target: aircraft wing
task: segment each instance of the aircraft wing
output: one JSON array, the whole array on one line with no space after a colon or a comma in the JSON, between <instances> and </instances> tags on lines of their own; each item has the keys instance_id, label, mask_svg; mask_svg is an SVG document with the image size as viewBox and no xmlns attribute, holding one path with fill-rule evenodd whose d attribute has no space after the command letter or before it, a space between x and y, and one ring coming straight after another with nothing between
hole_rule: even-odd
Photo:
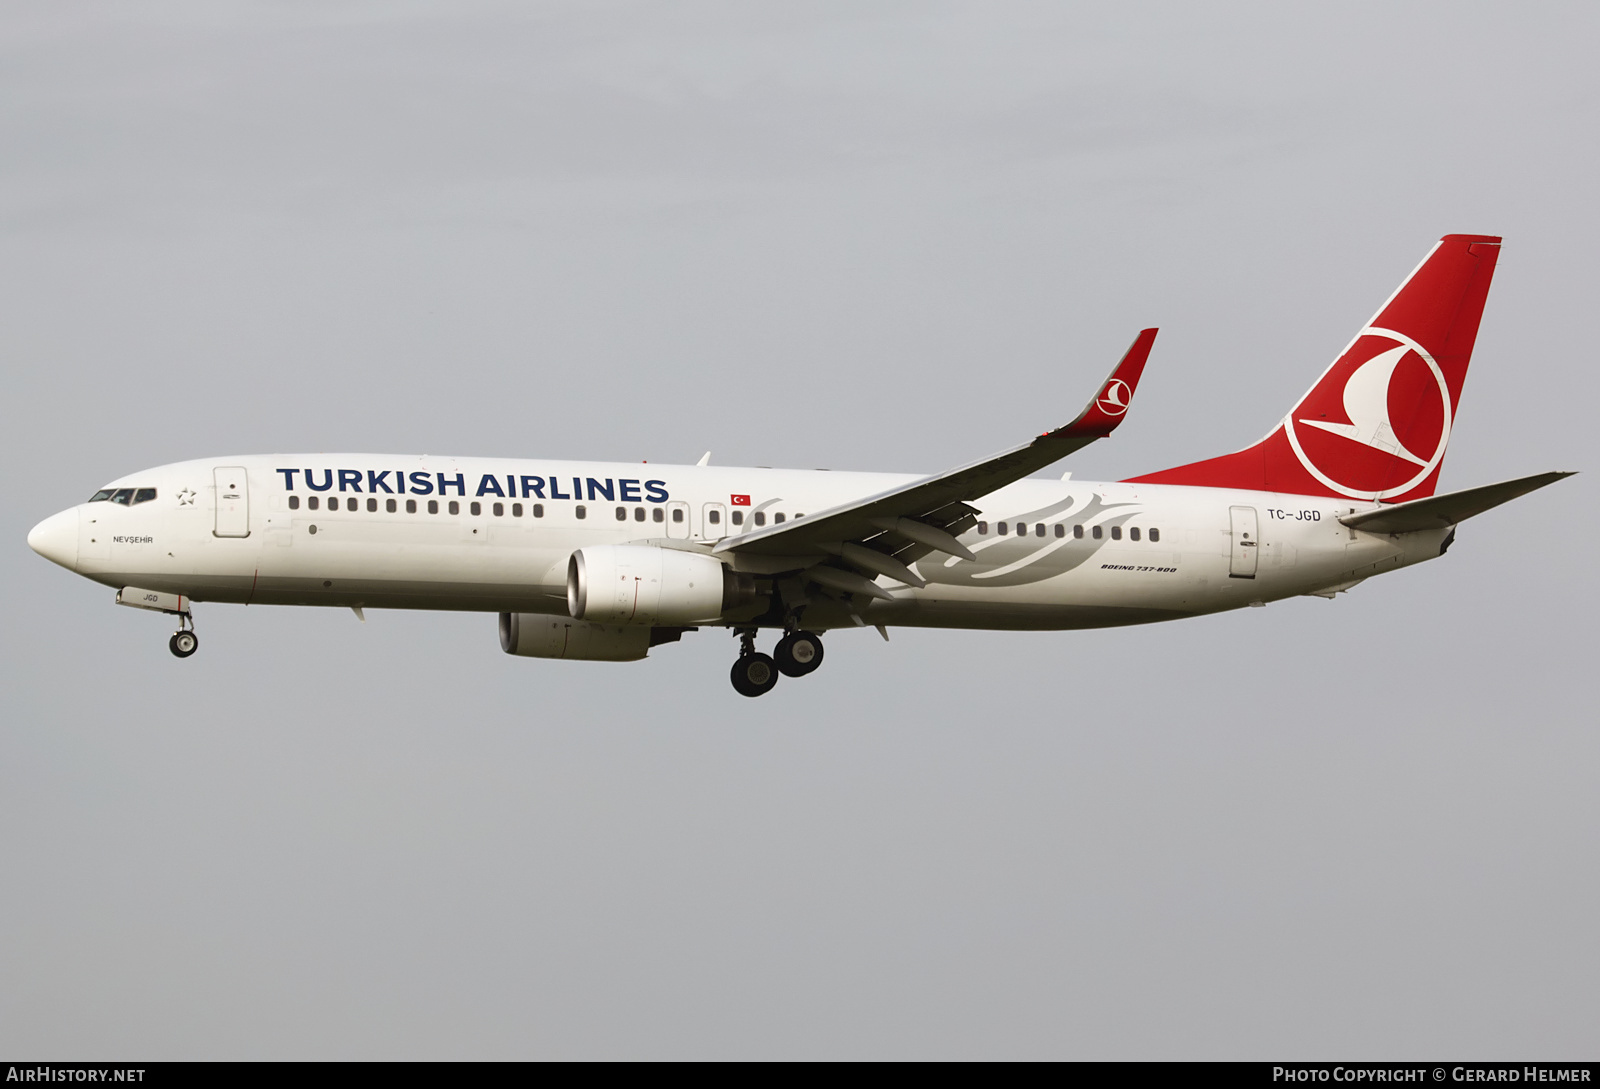
<instances>
[{"instance_id":1,"label":"aircraft wing","mask_svg":"<svg viewBox=\"0 0 1600 1089\"><path fill-rule=\"evenodd\" d=\"M1110 434L1125 416L1158 330L1142 330L1112 373L1076 420L1022 445L950 471L793 521L723 539L714 551L754 557L804 557L841 556L852 565L919 585L923 583L904 566L933 550L968 557L972 554L954 538L975 523L975 511L966 504L1026 476ZM870 580L857 575L842 580L823 569L815 581L848 592L866 592Z\"/></svg>"},{"instance_id":2,"label":"aircraft wing","mask_svg":"<svg viewBox=\"0 0 1600 1089\"><path fill-rule=\"evenodd\" d=\"M1505 482L1425 498L1342 516L1339 521L1347 526L1377 533L1398 533L1446 528L1575 473L1554 471Z\"/></svg>"}]
</instances>

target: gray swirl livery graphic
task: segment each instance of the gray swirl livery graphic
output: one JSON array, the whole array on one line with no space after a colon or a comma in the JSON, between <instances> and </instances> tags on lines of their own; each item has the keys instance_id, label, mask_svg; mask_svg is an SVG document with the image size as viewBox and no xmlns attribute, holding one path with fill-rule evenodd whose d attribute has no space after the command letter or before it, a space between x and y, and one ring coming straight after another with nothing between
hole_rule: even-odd
<instances>
[{"instance_id":1,"label":"gray swirl livery graphic","mask_svg":"<svg viewBox=\"0 0 1600 1089\"><path fill-rule=\"evenodd\" d=\"M1059 576L1083 564L1110 541L1105 527L1120 526L1143 509L1139 503L1105 503L1097 493L1086 497L1071 497L1046 507L1016 514L1013 520L1029 525L1048 524L1047 537L990 534L979 538L968 532L962 539L978 556L976 563L936 554L918 562L915 569L930 583L976 587L1026 585ZM1066 523L1066 537L1054 537L1054 523ZM1084 538L1073 536L1074 525L1084 526ZM1099 539L1094 536L1094 527L1102 527Z\"/></svg>"}]
</instances>

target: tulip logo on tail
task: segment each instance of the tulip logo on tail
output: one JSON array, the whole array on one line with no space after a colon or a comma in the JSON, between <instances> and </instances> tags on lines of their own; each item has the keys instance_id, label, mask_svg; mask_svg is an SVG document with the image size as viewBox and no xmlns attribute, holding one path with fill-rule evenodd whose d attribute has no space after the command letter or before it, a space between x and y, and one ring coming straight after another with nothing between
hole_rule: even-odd
<instances>
[{"instance_id":1,"label":"tulip logo on tail","mask_svg":"<svg viewBox=\"0 0 1600 1089\"><path fill-rule=\"evenodd\" d=\"M1353 498L1380 499L1405 493L1426 479L1443 460L1452 422L1450 394L1442 371L1430 353L1413 339L1392 330L1368 327L1284 422L1285 433L1297 458L1311 475L1338 494Z\"/></svg>"},{"instance_id":2,"label":"tulip logo on tail","mask_svg":"<svg viewBox=\"0 0 1600 1089\"><path fill-rule=\"evenodd\" d=\"M1131 390L1128 383L1120 379L1111 379L1096 402L1102 412L1109 416L1119 416L1127 411L1131 398Z\"/></svg>"}]
</instances>

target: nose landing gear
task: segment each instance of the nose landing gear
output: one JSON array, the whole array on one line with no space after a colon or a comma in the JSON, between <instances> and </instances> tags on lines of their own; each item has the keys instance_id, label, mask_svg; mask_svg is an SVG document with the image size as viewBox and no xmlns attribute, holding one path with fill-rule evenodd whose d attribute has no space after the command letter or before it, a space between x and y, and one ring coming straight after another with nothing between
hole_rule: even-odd
<instances>
[{"instance_id":1,"label":"nose landing gear","mask_svg":"<svg viewBox=\"0 0 1600 1089\"><path fill-rule=\"evenodd\" d=\"M191 599L182 594L131 587L119 589L116 599L117 604L177 616L180 629L169 639L169 651L178 658L186 658L194 654L198 647L198 639L195 633L191 607Z\"/></svg>"},{"instance_id":2,"label":"nose landing gear","mask_svg":"<svg viewBox=\"0 0 1600 1089\"><path fill-rule=\"evenodd\" d=\"M173 655L181 659L186 658L194 654L198 648L198 638L193 629L192 615L188 612L177 613L180 621L180 629L169 639L169 649Z\"/></svg>"},{"instance_id":3,"label":"nose landing gear","mask_svg":"<svg viewBox=\"0 0 1600 1089\"><path fill-rule=\"evenodd\" d=\"M730 673L731 684L742 696L755 697L766 693L776 685L780 674L795 677L803 676L815 670L822 663L823 651L821 640L815 633L803 631L790 632L780 639L772 656L757 652L754 645L756 629L743 629L738 632L741 640L740 654Z\"/></svg>"}]
</instances>

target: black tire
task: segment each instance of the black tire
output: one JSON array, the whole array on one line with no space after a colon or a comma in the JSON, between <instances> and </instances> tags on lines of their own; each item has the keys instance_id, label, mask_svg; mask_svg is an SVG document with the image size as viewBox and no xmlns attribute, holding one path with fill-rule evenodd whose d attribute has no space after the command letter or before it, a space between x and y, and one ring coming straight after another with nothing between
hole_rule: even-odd
<instances>
[{"instance_id":1,"label":"black tire","mask_svg":"<svg viewBox=\"0 0 1600 1089\"><path fill-rule=\"evenodd\" d=\"M172 654L179 658L186 658L194 654L198 648L198 638L194 633L186 630L175 633L169 641L169 648Z\"/></svg>"},{"instance_id":2,"label":"black tire","mask_svg":"<svg viewBox=\"0 0 1600 1089\"><path fill-rule=\"evenodd\" d=\"M773 659L768 655L757 653L740 657L735 663L729 676L736 691L747 697L759 696L771 690L779 679L779 672Z\"/></svg>"},{"instance_id":3,"label":"black tire","mask_svg":"<svg viewBox=\"0 0 1600 1089\"><path fill-rule=\"evenodd\" d=\"M785 635L778 643L774 652L774 659L779 670L786 676L799 677L809 674L819 667L823 659L823 646L819 636L806 630Z\"/></svg>"}]
</instances>

